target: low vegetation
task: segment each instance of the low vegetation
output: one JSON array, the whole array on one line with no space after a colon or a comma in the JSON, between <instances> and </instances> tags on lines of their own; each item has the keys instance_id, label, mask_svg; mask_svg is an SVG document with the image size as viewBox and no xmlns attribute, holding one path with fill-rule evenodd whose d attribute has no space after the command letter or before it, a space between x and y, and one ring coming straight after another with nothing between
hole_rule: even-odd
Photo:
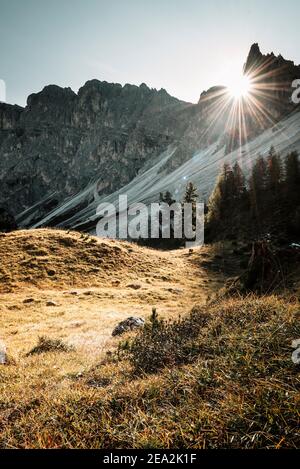
<instances>
[{"instance_id":1,"label":"low vegetation","mask_svg":"<svg viewBox=\"0 0 300 469\"><path fill-rule=\"evenodd\" d=\"M300 303L299 272L296 265L292 276L277 288L264 288L260 276L252 294L249 288L231 288L247 274L266 272L266 263L256 262L256 255L248 265L252 245L229 241L200 249L159 253L151 249L54 230L38 230L29 234L21 231L0 237L1 272L7 275L1 278L0 312L1 339L6 343L9 360L0 369L0 448L290 448L300 447L300 368L292 359L292 343L300 338ZM137 332L130 332L119 338L111 337L112 332L118 321L135 314L146 319L146 325ZM268 277L277 272L271 261ZM89 276L97 261L98 274ZM88 279L95 285L86 291Z\"/></svg>"},{"instance_id":2,"label":"low vegetation","mask_svg":"<svg viewBox=\"0 0 300 469\"><path fill-rule=\"evenodd\" d=\"M226 299L196 308L186 317L174 323L162 322L154 311L145 329L129 339L118 361L109 357L81 374L66 374L61 377L61 383L69 382L68 386L56 383L49 384L50 362L41 371L42 380L47 379L48 385L28 383L21 402L11 392L13 379L17 380L14 366L1 369L2 386L0 414L1 429L0 446L7 448L63 448L151 448L185 447L190 448L294 448L300 445L299 423L300 381L299 368L291 361L292 341L300 337L300 305L274 296L261 298L250 296L246 298ZM48 358L59 363L59 354L55 358Z\"/></svg>"},{"instance_id":3,"label":"low vegetation","mask_svg":"<svg viewBox=\"0 0 300 469\"><path fill-rule=\"evenodd\" d=\"M52 339L44 336L40 337L39 337L37 345L32 348L28 354L28 356L32 355L45 353L50 352L68 352L74 349L70 346L64 343L62 340L58 339Z\"/></svg>"}]
</instances>

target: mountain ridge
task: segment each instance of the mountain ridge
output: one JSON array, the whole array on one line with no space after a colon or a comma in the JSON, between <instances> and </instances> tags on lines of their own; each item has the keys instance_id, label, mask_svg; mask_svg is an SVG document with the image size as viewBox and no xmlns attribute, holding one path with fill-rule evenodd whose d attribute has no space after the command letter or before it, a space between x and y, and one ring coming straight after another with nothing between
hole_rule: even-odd
<instances>
[{"instance_id":1,"label":"mountain ridge","mask_svg":"<svg viewBox=\"0 0 300 469\"><path fill-rule=\"evenodd\" d=\"M29 95L26 108L0 103L0 155L1 161L0 180L2 187L0 198L0 207L4 207L22 220L29 219L25 216L30 210L35 213L30 218L30 223L43 219L52 211L96 182L97 197L106 197L124 187L149 168L166 152L171 151L173 157L167 159L160 170L170 173L178 169L200 151L204 152L214 144L216 152L225 147L225 156L273 126L297 107L290 102L291 90L291 79L300 73L300 66L273 54L262 55L257 43L251 47L244 68L245 73L253 73L254 64L259 72L253 81L260 86L263 80L271 88L257 97L258 105L264 108L259 119L252 116L251 108L245 112L246 132L241 137L235 123L227 124L232 104L224 87L216 86L202 93L197 104L187 103L171 96L164 90L150 89L146 84L136 85L101 82L95 79L89 81L75 93L71 88L64 88L54 85L48 85L40 92ZM89 195L78 209L88 207L93 198ZM280 86L274 86L274 76L280 78ZM224 108L222 102L226 98L228 102Z\"/></svg>"}]
</instances>

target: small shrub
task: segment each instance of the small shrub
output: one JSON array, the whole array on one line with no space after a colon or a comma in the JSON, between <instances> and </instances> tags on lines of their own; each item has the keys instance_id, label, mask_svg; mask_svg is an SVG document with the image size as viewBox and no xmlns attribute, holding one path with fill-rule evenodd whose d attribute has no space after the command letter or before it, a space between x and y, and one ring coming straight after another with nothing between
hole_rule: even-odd
<instances>
[{"instance_id":1,"label":"small shrub","mask_svg":"<svg viewBox=\"0 0 300 469\"><path fill-rule=\"evenodd\" d=\"M174 322L168 322L159 318L156 309L153 309L150 319L134 339L130 345L129 353L129 359L134 368L135 372L154 373L163 368L192 362L197 355L201 352L195 340L209 319L207 313L194 311L186 318L181 318Z\"/></svg>"},{"instance_id":2,"label":"small shrub","mask_svg":"<svg viewBox=\"0 0 300 469\"><path fill-rule=\"evenodd\" d=\"M29 352L28 352L27 356L28 356L50 352L69 352L73 350L74 350L74 348L65 344L62 340L58 339L52 339L45 336L41 336L43 337L39 337L37 345Z\"/></svg>"}]
</instances>

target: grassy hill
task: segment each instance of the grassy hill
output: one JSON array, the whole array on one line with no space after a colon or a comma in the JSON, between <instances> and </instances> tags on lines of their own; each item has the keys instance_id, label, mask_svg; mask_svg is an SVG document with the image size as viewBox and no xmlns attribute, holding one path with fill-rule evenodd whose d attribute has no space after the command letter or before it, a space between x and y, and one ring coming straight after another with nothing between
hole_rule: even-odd
<instances>
[{"instance_id":1,"label":"grassy hill","mask_svg":"<svg viewBox=\"0 0 300 469\"><path fill-rule=\"evenodd\" d=\"M300 446L300 389L299 368L291 361L292 341L300 338L299 290L261 297L251 295L216 299L214 295L232 275L239 273L240 257L230 245L217 245L191 251L183 250L162 253L123 242L98 239L77 233L54 230L18 231L0 236L1 281L0 306L0 339L7 345L8 363L0 367L0 448L150 448L188 447L193 448L290 448ZM112 328L121 320L129 316L150 317L152 308L157 308L158 314L140 333L131 333L119 338L111 338ZM41 353L33 353L41 335L45 337Z\"/></svg>"},{"instance_id":2,"label":"grassy hill","mask_svg":"<svg viewBox=\"0 0 300 469\"><path fill-rule=\"evenodd\" d=\"M2 291L31 286L42 288L54 287L59 288L78 286L85 287L106 285L115 280L128 280L143 276L159 274L163 275L165 269L167 273L173 263L164 257L162 262L158 262L163 258L157 252L147 251L126 242L122 243L117 241L101 239L82 233L45 229L28 231L17 231L10 234L0 234L0 255L1 259L0 274Z\"/></svg>"}]
</instances>

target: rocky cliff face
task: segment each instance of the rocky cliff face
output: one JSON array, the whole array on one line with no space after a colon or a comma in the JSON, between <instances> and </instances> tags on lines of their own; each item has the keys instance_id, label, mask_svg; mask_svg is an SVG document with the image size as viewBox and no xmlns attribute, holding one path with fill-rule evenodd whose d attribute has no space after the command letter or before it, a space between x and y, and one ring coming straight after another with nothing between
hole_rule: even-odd
<instances>
[{"instance_id":1,"label":"rocky cliff face","mask_svg":"<svg viewBox=\"0 0 300 469\"><path fill-rule=\"evenodd\" d=\"M25 109L0 103L0 177L1 183L0 206L4 206L16 214L38 202L47 195L53 193L52 206L82 189L91 181L100 178L98 186L99 193L109 193L129 182L146 162L163 151L183 133L189 122L189 110L192 106L169 96L166 91L149 89L146 85L138 86L111 84L94 80L87 83L75 94L70 88L64 89L52 85L45 88L40 93L29 96Z\"/></svg>"},{"instance_id":2,"label":"rocky cliff face","mask_svg":"<svg viewBox=\"0 0 300 469\"><path fill-rule=\"evenodd\" d=\"M58 204L82 190L91 182L97 180L97 195L109 194L131 181L138 173L151 165L154 159L171 146L177 147L173 157L167 164L171 171L189 159L197 150L205 148L212 143L218 142L218 148L226 148L227 153L239 144L254 137L292 111L295 107L290 98L292 94L291 83L296 78L300 78L300 68L279 56L261 54L258 44L253 44L244 68L246 74L250 74L254 84L253 97L256 104L244 108L244 132L242 136L236 123L229 120L233 104L224 87L215 87L202 94L198 103L194 105L180 101L172 97L164 90L149 89L144 83L140 86L112 84L95 80L87 82L76 95L70 88L62 88L52 85L29 97L25 109L0 103L0 205L15 215L35 205L40 203L40 216L44 215Z\"/></svg>"}]
</instances>

